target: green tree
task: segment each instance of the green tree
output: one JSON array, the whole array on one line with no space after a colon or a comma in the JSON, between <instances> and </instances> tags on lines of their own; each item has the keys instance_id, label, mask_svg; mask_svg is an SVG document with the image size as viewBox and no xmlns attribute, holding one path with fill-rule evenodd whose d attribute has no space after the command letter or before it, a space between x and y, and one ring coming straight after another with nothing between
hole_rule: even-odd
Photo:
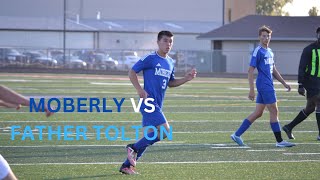
<instances>
[{"instance_id":1,"label":"green tree","mask_svg":"<svg viewBox=\"0 0 320 180\"><path fill-rule=\"evenodd\" d=\"M312 7L309 11L309 13L308 11L309 16L317 16L319 11L318 11L317 7Z\"/></svg>"},{"instance_id":2,"label":"green tree","mask_svg":"<svg viewBox=\"0 0 320 180\"><path fill-rule=\"evenodd\" d=\"M281 9L288 3L292 3L293 0L257 0L256 3L256 10L257 14L262 15L273 15L275 16L288 15L288 12L285 12Z\"/></svg>"}]
</instances>

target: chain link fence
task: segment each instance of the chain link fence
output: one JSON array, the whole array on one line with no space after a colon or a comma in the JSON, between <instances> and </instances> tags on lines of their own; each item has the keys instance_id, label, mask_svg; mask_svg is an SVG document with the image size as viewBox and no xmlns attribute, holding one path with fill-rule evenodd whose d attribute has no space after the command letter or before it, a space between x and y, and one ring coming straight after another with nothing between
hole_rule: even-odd
<instances>
[{"instance_id":1,"label":"chain link fence","mask_svg":"<svg viewBox=\"0 0 320 180\"><path fill-rule=\"evenodd\" d=\"M67 49L64 53L62 49L55 49L49 48L45 49L29 48L0 48L0 68L12 67L39 68L66 69L101 70L99 71L127 71L142 57L155 50L119 50L97 49ZM174 60L176 72L185 72L195 67L199 73L247 73L251 56L251 52L247 51L227 51L223 50L205 51L176 50L170 52L169 56ZM278 69L282 74L295 75L297 72L301 51L275 51L275 62Z\"/></svg>"}]
</instances>

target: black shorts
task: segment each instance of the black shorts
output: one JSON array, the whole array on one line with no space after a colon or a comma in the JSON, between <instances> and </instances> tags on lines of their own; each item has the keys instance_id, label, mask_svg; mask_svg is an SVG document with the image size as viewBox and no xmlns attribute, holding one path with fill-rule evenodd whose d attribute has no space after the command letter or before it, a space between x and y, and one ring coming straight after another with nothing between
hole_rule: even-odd
<instances>
[{"instance_id":1,"label":"black shorts","mask_svg":"<svg viewBox=\"0 0 320 180\"><path fill-rule=\"evenodd\" d=\"M312 89L307 88L306 91L308 92L306 93L307 97L306 95L307 99L311 98L315 96L320 96L320 89L316 89L312 88Z\"/></svg>"}]
</instances>

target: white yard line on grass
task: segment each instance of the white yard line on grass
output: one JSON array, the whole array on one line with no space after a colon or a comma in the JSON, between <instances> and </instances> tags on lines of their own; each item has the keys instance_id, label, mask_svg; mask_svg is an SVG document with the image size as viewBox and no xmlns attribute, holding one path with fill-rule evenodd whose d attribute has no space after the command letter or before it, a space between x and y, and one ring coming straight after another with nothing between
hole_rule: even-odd
<instances>
[{"instance_id":1,"label":"white yard line on grass","mask_svg":"<svg viewBox=\"0 0 320 180\"><path fill-rule=\"evenodd\" d=\"M175 131L171 132L174 134L206 134L223 133L232 133L235 131ZM248 131L248 133L272 133L272 131ZM295 133L316 133L319 131L295 131ZM12 130L10 129L5 129L4 131L9 133L0 133L2 135L11 135L10 131ZM20 132L20 134L16 134L15 136L22 136L24 135L23 132ZM87 132L84 134L89 135L96 135L96 133L89 133ZM126 134L135 134L135 132L126 132ZM36 132L32 132L33 135L37 135L40 133ZM114 135L116 133L111 132L107 133L110 135ZM48 133L41 132L42 135L47 135ZM68 135L76 135L75 131L74 133ZM59 134L62 136L65 134L63 133ZM120 134L121 130L120 129L118 133ZM133 128L132 131L134 130ZM74 127L73 129L75 129ZM320 143L319 144L320 146Z\"/></svg>"},{"instance_id":2,"label":"white yard line on grass","mask_svg":"<svg viewBox=\"0 0 320 180\"><path fill-rule=\"evenodd\" d=\"M287 151L284 149L267 149L261 150L251 149L246 151L253 152L274 152L283 151Z\"/></svg>"},{"instance_id":3,"label":"white yard line on grass","mask_svg":"<svg viewBox=\"0 0 320 180\"><path fill-rule=\"evenodd\" d=\"M221 100L223 99L217 100L213 99L199 100L195 100L197 101L204 102L208 101L213 102L211 101L218 102L233 101L238 101L243 102L245 101L249 103L252 103L252 101L249 101L247 98L243 97L239 97L235 99L229 99ZM279 98L276 100L281 101L305 101L303 102L307 101L304 99L296 100L280 99L279 99ZM187 99L166 99L165 102L170 101L184 101ZM221 96L216 96L219 97L223 97Z\"/></svg>"},{"instance_id":4,"label":"white yard line on grass","mask_svg":"<svg viewBox=\"0 0 320 180\"><path fill-rule=\"evenodd\" d=\"M48 121L38 120L40 121L33 120L27 121L29 120L18 120L6 121L2 121L0 120L1 123L44 123L87 123L106 123L113 122L128 123L132 122L133 123L141 123L141 120L104 120L106 121L100 120L99 121L93 120L81 120L73 121L71 120L67 121L63 120L59 121L46 120ZM239 122L243 122L243 120L168 120L169 123L206 123L210 122L215 123L222 123ZM255 123L269 123L269 120L257 120L259 121L255 121ZM281 120L281 122L287 121L285 122L293 121L291 120ZM306 120L303 122L310 122L314 123L314 121Z\"/></svg>"},{"instance_id":5,"label":"white yard line on grass","mask_svg":"<svg viewBox=\"0 0 320 180\"><path fill-rule=\"evenodd\" d=\"M311 162L320 162L320 160L282 160L280 161L276 160L272 161L271 160L267 161L251 161L247 160L249 161L192 161L176 162L172 161L166 162L139 162L139 164L208 164L227 163L292 163ZM97 162L77 163L72 163L68 162L70 163L12 163L9 165L14 166L26 166L45 165L119 165L123 163L124 162Z\"/></svg>"},{"instance_id":6,"label":"white yard line on grass","mask_svg":"<svg viewBox=\"0 0 320 180\"><path fill-rule=\"evenodd\" d=\"M233 146L229 147L210 147L213 149L247 149L251 147L248 146Z\"/></svg>"},{"instance_id":7,"label":"white yard line on grass","mask_svg":"<svg viewBox=\"0 0 320 180\"><path fill-rule=\"evenodd\" d=\"M251 90L248 88L244 88L240 87L236 88L238 87L232 87L227 89L234 90L238 90L236 91L241 90L247 91ZM287 91L287 89L283 88L275 88L275 91ZM297 91L297 89L293 89L295 88L291 89L291 91Z\"/></svg>"},{"instance_id":8,"label":"white yard line on grass","mask_svg":"<svg viewBox=\"0 0 320 180\"><path fill-rule=\"evenodd\" d=\"M81 144L83 145L35 145L17 146L1 146L0 149L3 148L57 148L76 147L124 147L127 145L121 145L117 144L111 145L85 145ZM238 146L234 143L225 144L225 146L220 146L223 144L197 144L179 143L175 143L177 144L171 143L165 143L165 140L163 143L154 145L155 147L160 146L208 146L208 148L215 147L241 147L239 146ZM276 143L247 143L250 145L273 145ZM294 143L297 145L319 145L320 147L320 143Z\"/></svg>"},{"instance_id":9,"label":"white yard line on grass","mask_svg":"<svg viewBox=\"0 0 320 180\"><path fill-rule=\"evenodd\" d=\"M185 108L192 107L203 108L201 107L208 108L206 107L217 108L244 108L244 105L242 104L236 104L238 105L233 104L232 103L230 107L229 104L225 104L215 105L207 104L205 105L166 105L164 108L164 109L169 108L179 108L183 107ZM106 105L108 106L104 106L100 105L96 107L102 108L105 107L109 109L110 108L117 108L117 106L116 105L112 106ZM301 108L301 106L280 106L280 108ZM127 106L121 105L121 108L129 108L133 109L133 106ZM253 105L251 106L245 105L245 108L251 108L253 109L257 106ZM83 107L89 108L92 107L94 111L96 106L90 106L86 105L88 106L80 106ZM61 105L60 108L62 109L65 107L71 107L69 106L65 106ZM114 104L114 102L109 102L109 101L105 103L108 104ZM21 108L29 109L29 107L25 106ZM61 99L61 104L63 104L63 102ZM100 102L101 104L103 103L101 102ZM76 105L75 105L73 106L78 106Z\"/></svg>"},{"instance_id":10,"label":"white yard line on grass","mask_svg":"<svg viewBox=\"0 0 320 180\"><path fill-rule=\"evenodd\" d=\"M320 153L282 153L285 155L320 155Z\"/></svg>"},{"instance_id":11,"label":"white yard line on grass","mask_svg":"<svg viewBox=\"0 0 320 180\"><path fill-rule=\"evenodd\" d=\"M132 86L132 83L110 83L96 82L90 82L90 84L97 85L112 85L127 86ZM143 86L143 84L139 84L142 86Z\"/></svg>"},{"instance_id":12,"label":"white yard line on grass","mask_svg":"<svg viewBox=\"0 0 320 180\"><path fill-rule=\"evenodd\" d=\"M229 112L223 111L219 112L215 111L210 111L212 112L163 112L166 114L174 113L175 114L191 114L189 113L196 114L220 114L222 113L227 114L244 113L248 114L252 113L251 111L243 112L244 111L238 112ZM137 112L118 112L114 111L115 112L87 112L85 113L97 114L95 113L106 114L110 113L127 114L131 114L133 113L140 114L140 112L136 113ZM5 113L16 114L35 113L40 113L38 112L16 112L11 111L7 112L0 112L0 114L7 114ZM287 113L298 113L298 111L283 111L281 112L282 114ZM58 113L62 113L64 112L60 112ZM267 112L267 110L264 111ZM78 112L73 112L76 113ZM69 113L68 111L67 113Z\"/></svg>"}]
</instances>

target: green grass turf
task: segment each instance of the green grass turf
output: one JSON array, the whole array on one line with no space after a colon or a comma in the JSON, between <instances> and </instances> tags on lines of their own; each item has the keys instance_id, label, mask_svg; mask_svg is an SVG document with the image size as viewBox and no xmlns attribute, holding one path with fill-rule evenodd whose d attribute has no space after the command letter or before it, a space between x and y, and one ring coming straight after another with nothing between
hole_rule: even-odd
<instances>
[{"instance_id":1,"label":"green grass turf","mask_svg":"<svg viewBox=\"0 0 320 180\"><path fill-rule=\"evenodd\" d=\"M112 98L126 98L120 113L115 112L111 113L64 113L60 112L47 119L43 113L30 113L27 106L18 111L11 109L0 108L0 151L10 164L15 174L21 179L318 179L320 175L319 167L320 163L320 142L316 141L317 131L316 123L314 114L294 129L297 147L280 149L275 147L275 141L269 125L269 115L267 111L260 117L242 137L250 148L240 148L230 140L230 134L238 128L244 118L248 116L254 109L255 103L247 100L248 86L246 79L199 78L178 88L171 88L167 90L164 112L173 129L173 141L166 140L150 147L138 164L137 170L142 175L136 176L126 176L119 174L118 169L126 155L124 148L126 144L134 142L135 136L134 131L129 127L141 124L141 115L133 112L131 105L130 98L138 98L127 77L123 76L72 75L72 79L69 75L39 74L0 74L1 83L13 89L26 96L39 97L56 97L62 99L62 97L89 97L107 98L108 109L117 110ZM65 141L62 130L61 141L54 136L52 140L48 140L47 134L43 134L43 140L39 141L39 135L38 131L33 131L34 141L27 138L22 141L24 127L29 126L33 128L37 125L51 126L54 128L67 125L87 127L88 139L84 140ZM280 112L279 117L282 125L292 120L305 104L305 99L296 93L297 86L293 85L293 92L286 93L281 85L275 85L277 90L278 104ZM110 141L106 139L103 132L100 140L95 139L95 132L92 128L93 125L101 125L106 127L112 125L119 127L123 126L126 130L125 136L131 137L131 141L122 141L121 137L115 141ZM7 128L19 124L22 135L15 136L15 140L11 140L11 131ZM115 134L111 131L110 136Z\"/></svg>"}]
</instances>

